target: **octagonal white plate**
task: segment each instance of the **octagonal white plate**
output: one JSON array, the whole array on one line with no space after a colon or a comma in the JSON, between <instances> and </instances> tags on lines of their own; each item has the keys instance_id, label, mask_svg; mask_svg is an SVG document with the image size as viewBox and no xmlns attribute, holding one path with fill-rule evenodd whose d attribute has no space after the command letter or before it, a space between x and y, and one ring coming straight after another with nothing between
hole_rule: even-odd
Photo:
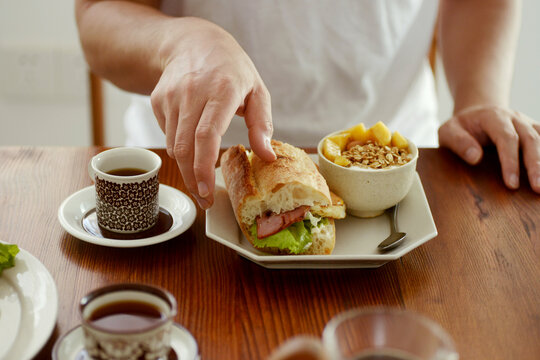
<instances>
[{"instance_id":1,"label":"octagonal white plate","mask_svg":"<svg viewBox=\"0 0 540 360\"><path fill-rule=\"evenodd\" d=\"M33 358L46 343L55 327L58 309L58 297L55 282L45 266L35 257L22 248L15 258L15 266L4 270L0 276L0 359L18 359L25 360Z\"/></svg>"},{"instance_id":2,"label":"octagonal white plate","mask_svg":"<svg viewBox=\"0 0 540 360\"><path fill-rule=\"evenodd\" d=\"M369 219L361 219L348 215L344 220L336 220L336 241L334 250L331 255L269 255L254 248L244 236L238 227L224 183L220 167L216 171L216 188L214 205L206 211L206 236L234 250L242 256L262 266L269 268L291 269L300 268L369 268L378 267L388 262L399 258L438 235L437 230L418 174L416 173L410 191L400 204L397 222L398 230L407 233L407 237L401 245L391 251L384 253L379 253L376 246L390 234L389 218L385 215ZM316 155L311 155L312 159L317 162Z\"/></svg>"}]
</instances>

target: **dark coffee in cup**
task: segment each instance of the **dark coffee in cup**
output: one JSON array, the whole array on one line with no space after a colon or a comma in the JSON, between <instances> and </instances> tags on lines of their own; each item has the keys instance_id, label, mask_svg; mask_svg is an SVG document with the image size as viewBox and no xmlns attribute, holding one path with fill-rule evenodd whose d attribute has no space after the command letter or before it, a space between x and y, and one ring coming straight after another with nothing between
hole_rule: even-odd
<instances>
[{"instance_id":1,"label":"dark coffee in cup","mask_svg":"<svg viewBox=\"0 0 540 360\"><path fill-rule=\"evenodd\" d=\"M107 331L120 332L140 332L156 326L166 317L157 306L150 303L138 301L126 300L122 301L112 302L104 305L94 310L90 315L88 320L93 326Z\"/></svg>"},{"instance_id":2,"label":"dark coffee in cup","mask_svg":"<svg viewBox=\"0 0 540 360\"><path fill-rule=\"evenodd\" d=\"M106 173L110 175L117 176L135 176L144 174L148 171L147 170L136 168L118 168L120 169L115 169L107 171Z\"/></svg>"},{"instance_id":3,"label":"dark coffee in cup","mask_svg":"<svg viewBox=\"0 0 540 360\"><path fill-rule=\"evenodd\" d=\"M349 360L421 360L421 358L411 355L404 353L398 353L391 351L386 351L383 350L379 351L373 351L373 353L356 356Z\"/></svg>"},{"instance_id":4,"label":"dark coffee in cup","mask_svg":"<svg viewBox=\"0 0 540 360\"><path fill-rule=\"evenodd\" d=\"M147 285L139 284L117 284L97 289L88 294L81 300L80 307L84 337L84 347L91 359L103 360L145 359L150 360L168 360L171 352L171 330L173 318L176 314L177 306L175 298L168 292L162 289Z\"/></svg>"}]
</instances>

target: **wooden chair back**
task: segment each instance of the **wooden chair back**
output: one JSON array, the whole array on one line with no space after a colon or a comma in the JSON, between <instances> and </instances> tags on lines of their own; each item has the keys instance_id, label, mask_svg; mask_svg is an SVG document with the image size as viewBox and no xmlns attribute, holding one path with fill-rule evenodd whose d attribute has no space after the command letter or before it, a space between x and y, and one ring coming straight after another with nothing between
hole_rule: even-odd
<instances>
[{"instance_id":1,"label":"wooden chair back","mask_svg":"<svg viewBox=\"0 0 540 360\"><path fill-rule=\"evenodd\" d=\"M92 145L99 146L105 146L105 131L104 108L103 83L99 77L90 71L89 72L90 102L91 131L92 141Z\"/></svg>"}]
</instances>

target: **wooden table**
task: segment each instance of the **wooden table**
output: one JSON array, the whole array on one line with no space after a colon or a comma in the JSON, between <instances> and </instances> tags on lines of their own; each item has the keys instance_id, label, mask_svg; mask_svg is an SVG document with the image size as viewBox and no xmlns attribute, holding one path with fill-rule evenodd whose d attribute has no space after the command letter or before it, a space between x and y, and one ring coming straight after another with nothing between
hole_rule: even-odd
<instances>
[{"instance_id":1,"label":"wooden table","mask_svg":"<svg viewBox=\"0 0 540 360\"><path fill-rule=\"evenodd\" d=\"M170 241L143 248L123 249L102 247L81 241L66 233L57 220L57 208L68 195L91 184L87 171L87 162L101 148L49 148L3 147L0 151L0 239L18 245L38 258L50 271L56 282L59 295L58 324L38 359L49 359L53 343L64 333L79 324L78 302L82 296L94 288L118 282L140 282L154 284L169 290L178 299L179 313L175 320L186 327L196 337L203 359L263 359L286 339L299 334L320 336L325 323L337 313L353 307L387 305L415 310L439 322L454 338L462 359L540 359L540 196L532 192L524 176L519 191L506 190L500 178L495 151L490 151L478 167L469 167L445 149L422 149L417 167L439 232L437 237L397 260L375 269L315 270L268 270L238 256L235 252L205 236L205 214L199 209L194 225L185 233ZM175 164L163 150L157 150L164 161L160 177L162 183L181 189L185 189Z\"/></svg>"}]
</instances>

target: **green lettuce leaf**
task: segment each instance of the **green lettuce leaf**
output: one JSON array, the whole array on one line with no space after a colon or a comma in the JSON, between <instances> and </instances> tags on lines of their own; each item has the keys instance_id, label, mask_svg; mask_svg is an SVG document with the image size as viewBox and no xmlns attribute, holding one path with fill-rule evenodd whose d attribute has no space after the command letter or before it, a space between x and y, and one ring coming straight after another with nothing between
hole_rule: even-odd
<instances>
[{"instance_id":1,"label":"green lettuce leaf","mask_svg":"<svg viewBox=\"0 0 540 360\"><path fill-rule=\"evenodd\" d=\"M257 227L255 222L250 228L250 232L254 239L254 245L261 248L268 247L283 249L287 249L294 254L302 254L312 243L312 238L309 226L305 221L299 221L284 229L277 233L262 239L257 238Z\"/></svg>"},{"instance_id":2,"label":"green lettuce leaf","mask_svg":"<svg viewBox=\"0 0 540 360\"><path fill-rule=\"evenodd\" d=\"M15 256L19 253L19 249L17 245L7 244L0 243L0 276L5 268L10 268L15 266Z\"/></svg>"}]
</instances>

